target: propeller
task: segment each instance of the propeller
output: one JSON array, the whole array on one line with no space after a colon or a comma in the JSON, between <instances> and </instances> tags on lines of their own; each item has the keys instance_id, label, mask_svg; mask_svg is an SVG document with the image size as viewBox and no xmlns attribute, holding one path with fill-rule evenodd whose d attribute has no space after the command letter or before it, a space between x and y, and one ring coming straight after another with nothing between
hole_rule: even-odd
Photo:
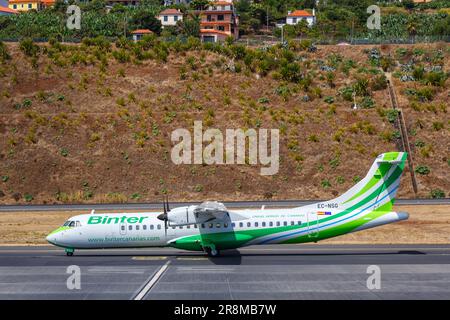
<instances>
[{"instance_id":1,"label":"propeller","mask_svg":"<svg viewBox=\"0 0 450 320\"><path fill-rule=\"evenodd\" d=\"M168 219L168 212L170 212L168 197L169 196L165 196L164 198L163 196L163 213L157 216L158 219L164 221L165 236L167 237Z\"/></svg>"}]
</instances>

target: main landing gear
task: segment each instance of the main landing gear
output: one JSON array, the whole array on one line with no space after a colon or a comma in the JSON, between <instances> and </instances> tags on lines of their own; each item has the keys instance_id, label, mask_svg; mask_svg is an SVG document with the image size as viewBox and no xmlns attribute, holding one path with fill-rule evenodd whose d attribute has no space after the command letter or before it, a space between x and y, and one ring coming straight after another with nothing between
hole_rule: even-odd
<instances>
[{"instance_id":1,"label":"main landing gear","mask_svg":"<svg viewBox=\"0 0 450 320\"><path fill-rule=\"evenodd\" d=\"M211 245L203 247L203 249L207 254L210 257L216 257L220 256L220 250L219 250L214 246L216 245L211 244Z\"/></svg>"},{"instance_id":2,"label":"main landing gear","mask_svg":"<svg viewBox=\"0 0 450 320\"><path fill-rule=\"evenodd\" d=\"M75 250L70 248L66 248L65 251L67 256L73 256Z\"/></svg>"}]
</instances>

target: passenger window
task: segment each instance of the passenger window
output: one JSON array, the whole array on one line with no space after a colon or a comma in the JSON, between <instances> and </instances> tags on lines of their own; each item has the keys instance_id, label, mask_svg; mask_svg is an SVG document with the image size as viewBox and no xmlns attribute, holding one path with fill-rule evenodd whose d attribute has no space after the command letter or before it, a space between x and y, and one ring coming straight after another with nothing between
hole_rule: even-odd
<instances>
[{"instance_id":1,"label":"passenger window","mask_svg":"<svg viewBox=\"0 0 450 320\"><path fill-rule=\"evenodd\" d=\"M276 226L280 226L280 221L277 221L276 224Z\"/></svg>"},{"instance_id":2,"label":"passenger window","mask_svg":"<svg viewBox=\"0 0 450 320\"><path fill-rule=\"evenodd\" d=\"M176 226L171 226L173 227L171 228L175 230L176 228Z\"/></svg>"},{"instance_id":3,"label":"passenger window","mask_svg":"<svg viewBox=\"0 0 450 320\"><path fill-rule=\"evenodd\" d=\"M154 229L154 225L150 225L150 230L153 230Z\"/></svg>"},{"instance_id":4,"label":"passenger window","mask_svg":"<svg viewBox=\"0 0 450 320\"><path fill-rule=\"evenodd\" d=\"M291 221L291 225L293 226L294 225L294 221Z\"/></svg>"},{"instance_id":5,"label":"passenger window","mask_svg":"<svg viewBox=\"0 0 450 320\"><path fill-rule=\"evenodd\" d=\"M256 222L254 223L255 227L258 227L258 222Z\"/></svg>"},{"instance_id":6,"label":"passenger window","mask_svg":"<svg viewBox=\"0 0 450 320\"><path fill-rule=\"evenodd\" d=\"M136 230L139 230L140 228L140 226L138 225L136 225Z\"/></svg>"},{"instance_id":7,"label":"passenger window","mask_svg":"<svg viewBox=\"0 0 450 320\"><path fill-rule=\"evenodd\" d=\"M283 224L285 226L287 226L287 221L284 221Z\"/></svg>"},{"instance_id":8,"label":"passenger window","mask_svg":"<svg viewBox=\"0 0 450 320\"><path fill-rule=\"evenodd\" d=\"M243 223L241 221L239 224L240 229L241 228L243 227Z\"/></svg>"},{"instance_id":9,"label":"passenger window","mask_svg":"<svg viewBox=\"0 0 450 320\"><path fill-rule=\"evenodd\" d=\"M251 227L251 223L249 221L247 224L247 227Z\"/></svg>"},{"instance_id":10,"label":"passenger window","mask_svg":"<svg viewBox=\"0 0 450 320\"><path fill-rule=\"evenodd\" d=\"M130 224L128 228L130 230L132 230L132 226Z\"/></svg>"},{"instance_id":11,"label":"passenger window","mask_svg":"<svg viewBox=\"0 0 450 320\"><path fill-rule=\"evenodd\" d=\"M122 231L125 231L125 226L122 225L121 228Z\"/></svg>"},{"instance_id":12,"label":"passenger window","mask_svg":"<svg viewBox=\"0 0 450 320\"><path fill-rule=\"evenodd\" d=\"M201 228L205 228L205 224L201 224Z\"/></svg>"},{"instance_id":13,"label":"passenger window","mask_svg":"<svg viewBox=\"0 0 450 320\"><path fill-rule=\"evenodd\" d=\"M179 226L179 229L183 229L183 226Z\"/></svg>"},{"instance_id":14,"label":"passenger window","mask_svg":"<svg viewBox=\"0 0 450 320\"><path fill-rule=\"evenodd\" d=\"M157 229L160 230L161 229L161 225L157 225Z\"/></svg>"},{"instance_id":15,"label":"passenger window","mask_svg":"<svg viewBox=\"0 0 450 320\"><path fill-rule=\"evenodd\" d=\"M228 224L226 223L224 223L224 228L228 228Z\"/></svg>"},{"instance_id":16,"label":"passenger window","mask_svg":"<svg viewBox=\"0 0 450 320\"><path fill-rule=\"evenodd\" d=\"M197 228L197 224L194 224L194 228Z\"/></svg>"},{"instance_id":17,"label":"passenger window","mask_svg":"<svg viewBox=\"0 0 450 320\"><path fill-rule=\"evenodd\" d=\"M210 223L209 226L209 228L213 228L213 223Z\"/></svg>"},{"instance_id":18,"label":"passenger window","mask_svg":"<svg viewBox=\"0 0 450 320\"><path fill-rule=\"evenodd\" d=\"M269 223L270 228L271 227L273 226L273 222L271 220Z\"/></svg>"},{"instance_id":19,"label":"passenger window","mask_svg":"<svg viewBox=\"0 0 450 320\"><path fill-rule=\"evenodd\" d=\"M301 225L301 221L298 221L298 225Z\"/></svg>"},{"instance_id":20,"label":"passenger window","mask_svg":"<svg viewBox=\"0 0 450 320\"><path fill-rule=\"evenodd\" d=\"M143 229L146 230L147 230L147 225L143 225Z\"/></svg>"},{"instance_id":21,"label":"passenger window","mask_svg":"<svg viewBox=\"0 0 450 320\"><path fill-rule=\"evenodd\" d=\"M216 225L216 228L220 228L221 226L220 222L219 224L218 222Z\"/></svg>"},{"instance_id":22,"label":"passenger window","mask_svg":"<svg viewBox=\"0 0 450 320\"><path fill-rule=\"evenodd\" d=\"M266 222L262 222L262 227L265 227L266 226Z\"/></svg>"},{"instance_id":23,"label":"passenger window","mask_svg":"<svg viewBox=\"0 0 450 320\"><path fill-rule=\"evenodd\" d=\"M233 221L232 226L232 228L235 228L236 225Z\"/></svg>"},{"instance_id":24,"label":"passenger window","mask_svg":"<svg viewBox=\"0 0 450 320\"><path fill-rule=\"evenodd\" d=\"M190 225L187 225L186 228L189 229L190 229Z\"/></svg>"}]
</instances>

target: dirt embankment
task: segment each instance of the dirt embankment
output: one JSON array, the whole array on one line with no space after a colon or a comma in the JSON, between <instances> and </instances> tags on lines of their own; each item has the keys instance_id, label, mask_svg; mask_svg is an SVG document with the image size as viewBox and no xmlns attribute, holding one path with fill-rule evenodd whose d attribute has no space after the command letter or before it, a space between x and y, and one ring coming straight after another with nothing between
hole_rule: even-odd
<instances>
[{"instance_id":1,"label":"dirt embankment","mask_svg":"<svg viewBox=\"0 0 450 320\"><path fill-rule=\"evenodd\" d=\"M366 173L377 154L398 150L398 132L389 120L389 97L386 90L371 90L380 69L372 65L367 51L375 47L384 55L394 57L392 74L404 72L402 68L413 58L428 70L437 64L447 73L450 69L450 48L449 44L373 46L320 46L317 52L295 51L302 73L311 76L311 83L307 89L302 83L282 81L276 72L258 77L241 63L242 71L238 73L225 69L228 61L224 56L204 50L170 53L166 63L155 59L119 63L109 53L106 66L97 61L94 52L70 50L54 53L52 58L42 53L34 62L20 51L17 44L7 44L12 59L0 66L0 203L49 203L158 201L168 192L172 201L286 199L320 199L331 198L345 191ZM394 82L410 133L415 165L421 168L418 174L419 197L430 197L433 190L439 190L447 197L450 192L449 166L450 162L450 118L447 109L449 93L447 80L443 87L424 85L416 81L403 82L394 77ZM273 128L280 129L280 169L275 176L261 176L261 165L176 165L171 160L171 133L178 128L192 129L195 120L202 120L204 129ZM358 79L368 79L373 108L351 110L352 102L344 99L340 89L356 85ZM399 191L399 197L414 197L406 168ZM434 91L432 101L425 102L416 101L411 94L424 88ZM335 72L329 73L325 67L333 66Z\"/></svg>"}]
</instances>

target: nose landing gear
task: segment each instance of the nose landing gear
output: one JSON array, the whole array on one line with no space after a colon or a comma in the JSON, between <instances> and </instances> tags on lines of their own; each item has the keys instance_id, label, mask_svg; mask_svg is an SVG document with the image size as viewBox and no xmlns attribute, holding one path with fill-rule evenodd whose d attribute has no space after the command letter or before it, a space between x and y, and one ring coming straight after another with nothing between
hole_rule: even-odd
<instances>
[{"instance_id":1,"label":"nose landing gear","mask_svg":"<svg viewBox=\"0 0 450 320\"><path fill-rule=\"evenodd\" d=\"M73 256L74 252L74 249L70 248L66 248L65 251L67 256Z\"/></svg>"}]
</instances>

